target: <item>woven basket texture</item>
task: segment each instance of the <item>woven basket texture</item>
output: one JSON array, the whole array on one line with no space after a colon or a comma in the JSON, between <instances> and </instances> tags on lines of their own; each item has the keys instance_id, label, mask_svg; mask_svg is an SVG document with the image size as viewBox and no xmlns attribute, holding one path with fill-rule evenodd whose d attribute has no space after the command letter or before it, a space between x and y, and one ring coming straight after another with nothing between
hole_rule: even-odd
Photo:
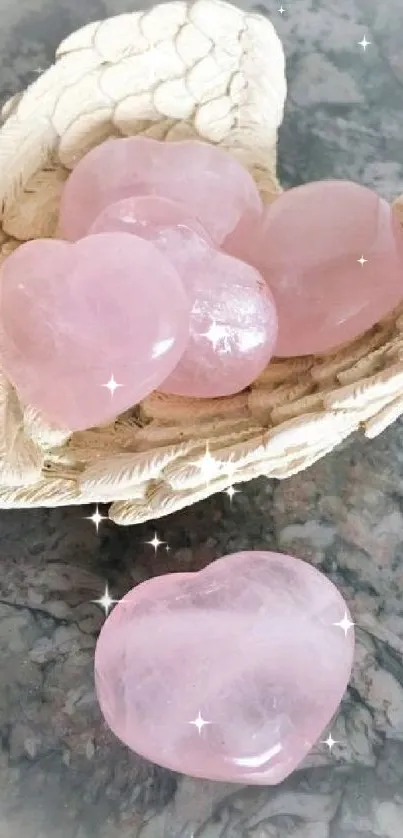
<instances>
[{"instance_id":1,"label":"woven basket texture","mask_svg":"<svg viewBox=\"0 0 403 838\"><path fill-rule=\"evenodd\" d=\"M21 404L12 385L0 373L0 507L47 507L95 502L110 502L109 517L118 524L127 525L161 517L235 484L260 476L283 478L305 469L359 428L373 438L403 413L403 307L360 338L332 355L273 361L250 388L230 398L193 400L154 393L109 425L72 434L46 424L31 406ZM126 14L88 25L67 38L58 49L55 63L26 90L4 105L0 137L0 262L24 240L57 235L60 192L72 168L87 151L107 138L140 134L167 141L196 137L229 149L252 173L266 202L273 201L282 192L276 176L277 133L283 117L286 89L284 52L276 31L266 18L246 13L219 0L197 0L193 3L168 2L146 11ZM403 222L402 197L393 203Z\"/></svg>"}]
</instances>

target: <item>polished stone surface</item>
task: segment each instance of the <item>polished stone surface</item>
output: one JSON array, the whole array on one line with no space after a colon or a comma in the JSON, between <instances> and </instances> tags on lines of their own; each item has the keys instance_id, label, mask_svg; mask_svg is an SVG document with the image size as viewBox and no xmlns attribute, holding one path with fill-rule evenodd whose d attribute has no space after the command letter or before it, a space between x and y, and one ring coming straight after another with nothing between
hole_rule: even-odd
<instances>
[{"instance_id":1,"label":"polished stone surface","mask_svg":"<svg viewBox=\"0 0 403 838\"><path fill-rule=\"evenodd\" d=\"M168 143L142 136L108 140L95 147L79 161L64 186L60 208L60 227L63 237L74 240L85 235L98 217L107 207L122 199L144 195L157 195L185 204L191 216L197 218L215 243L220 244L230 235L245 216L258 219L262 211L262 202L255 183L249 172L231 155L221 148L195 140Z\"/></svg>"},{"instance_id":2,"label":"polished stone surface","mask_svg":"<svg viewBox=\"0 0 403 838\"><path fill-rule=\"evenodd\" d=\"M124 232L107 232L88 236L74 243L59 240L39 239L25 243L14 251L1 266L0 337L0 358L3 370L15 387L21 400L36 409L50 422L60 427L78 431L110 422L154 391L175 369L187 347L189 339L190 303L179 273L168 258L150 242Z\"/></svg>"},{"instance_id":3,"label":"polished stone surface","mask_svg":"<svg viewBox=\"0 0 403 838\"><path fill-rule=\"evenodd\" d=\"M1 664L0 709L0 838L266 838L401 838L403 815L403 421L372 442L358 436L306 472L281 483L262 479L246 485L231 501L224 493L164 520L124 530L102 521L98 533L88 519L94 508L1 512L0 648ZM104 728L95 698L92 669L95 642L105 617L93 600L101 597L107 581L112 598L122 596L137 582L167 570L186 571L201 567L220 555L246 549L282 550L313 562L339 587L357 624L355 664L346 698L330 729L336 743L331 750L323 743L313 750L302 769L276 788L264 789L191 780L157 768L134 756ZM288 60L289 98L279 144L282 180L289 185L329 177L353 179L375 189L388 200L403 190L403 62L400 0L289 0L282 16L276 10L281 4L267 0L266 12L275 22L284 41ZM88 0L73 5L70 0L0 0L0 83L3 97L15 92L50 60L53 48L71 29L105 14L133 8L133 0ZM157 550L145 542L153 539L155 530L163 543ZM364 36L373 43L364 50L357 44Z\"/></svg>"},{"instance_id":4,"label":"polished stone surface","mask_svg":"<svg viewBox=\"0 0 403 838\"><path fill-rule=\"evenodd\" d=\"M263 372L273 355L277 340L278 326L277 310L270 289L258 271L251 265L217 249L208 235L194 218L186 218L186 224L177 223L165 213L165 227L147 223L137 227L133 217L142 218L135 208L137 202L154 201L154 211L148 203L149 218L157 219L159 197L145 196L138 199L125 199L113 204L100 214L91 229L96 233L117 232L131 234L134 228L137 237L143 237L152 241L178 274L190 303L190 314L186 347L175 367L158 386L159 392L187 397L212 398L233 395L248 386Z\"/></svg>"},{"instance_id":5,"label":"polished stone surface","mask_svg":"<svg viewBox=\"0 0 403 838\"><path fill-rule=\"evenodd\" d=\"M192 216L186 204L154 195L142 195L144 196L126 198L108 206L95 220L89 232L94 233L113 231L127 232L149 240L158 242L164 239L164 233L167 228L180 226L183 231L188 234L190 230L212 246L212 241L199 221Z\"/></svg>"},{"instance_id":6,"label":"polished stone surface","mask_svg":"<svg viewBox=\"0 0 403 838\"><path fill-rule=\"evenodd\" d=\"M345 602L336 586L310 563L285 554L266 551L243 551L222 557L196 572L162 574L133 587L117 604L102 627L95 650L95 683L97 696L105 721L118 738L135 752L160 765L193 777L254 785L278 785L295 770L318 741L340 705L351 676L354 653L354 628Z\"/></svg>"},{"instance_id":7,"label":"polished stone surface","mask_svg":"<svg viewBox=\"0 0 403 838\"><path fill-rule=\"evenodd\" d=\"M267 282L273 294L278 311L279 333L275 353L280 357L326 353L357 338L393 311L403 298L403 233L400 221L388 202L374 191L354 181L326 179L288 189L264 211L262 226L256 236L256 254L254 262Z\"/></svg>"}]
</instances>

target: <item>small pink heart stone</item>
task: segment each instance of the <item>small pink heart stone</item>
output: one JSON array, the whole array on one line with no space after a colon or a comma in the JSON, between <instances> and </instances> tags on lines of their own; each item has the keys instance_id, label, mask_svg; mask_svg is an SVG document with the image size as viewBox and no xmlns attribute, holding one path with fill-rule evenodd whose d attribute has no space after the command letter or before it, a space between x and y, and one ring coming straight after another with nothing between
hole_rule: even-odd
<instances>
[{"instance_id":1,"label":"small pink heart stone","mask_svg":"<svg viewBox=\"0 0 403 838\"><path fill-rule=\"evenodd\" d=\"M184 208L169 201L154 196L122 200L104 210L94 223L91 231L127 231L152 240L172 263L181 278L192 305L190 319L190 337L186 349L174 371L159 387L160 391L181 396L210 398L231 395L244 389L262 372L272 356L277 337L277 315L273 299L268 287L254 267L209 247L211 243L198 222L188 216Z\"/></svg>"},{"instance_id":2,"label":"small pink heart stone","mask_svg":"<svg viewBox=\"0 0 403 838\"><path fill-rule=\"evenodd\" d=\"M37 408L50 421L74 431L108 422L156 389L175 367L188 342L190 304L181 280L171 263L152 243L125 233L108 233L86 237L75 244L53 240L36 240L20 246L3 264L1 269L0 322L0 362L23 402ZM112 381L113 390L105 386Z\"/></svg>"},{"instance_id":3,"label":"small pink heart stone","mask_svg":"<svg viewBox=\"0 0 403 838\"><path fill-rule=\"evenodd\" d=\"M85 235L95 220L106 207L124 198L145 195L155 195L184 203L188 209L189 215L197 219L216 244L220 244L227 235L233 230L244 215L261 216L262 203L256 186L250 174L238 161L222 148L196 140L173 142L161 142L144 136L109 140L96 147L83 157L71 174L63 191L60 210L60 228L64 237L74 240Z\"/></svg>"},{"instance_id":4,"label":"small pink heart stone","mask_svg":"<svg viewBox=\"0 0 403 838\"><path fill-rule=\"evenodd\" d=\"M294 188L283 193L265 210L260 232L255 240L255 263L269 284L277 306L279 321L279 333L275 355L288 356L327 352L359 336L393 310L403 300L403 233L397 217L388 203L371 190L352 182L335 180L316 182Z\"/></svg>"},{"instance_id":5,"label":"small pink heart stone","mask_svg":"<svg viewBox=\"0 0 403 838\"><path fill-rule=\"evenodd\" d=\"M131 590L117 605L101 629L95 653L95 676L98 699L107 724L125 744L148 759L178 772L208 779L260 785L279 783L301 763L337 710L350 677L354 648L353 632L336 625L348 615L344 600L334 585L311 565L290 556L267 552L245 552L224 557L197 573L170 574L152 579Z\"/></svg>"},{"instance_id":6,"label":"small pink heart stone","mask_svg":"<svg viewBox=\"0 0 403 838\"><path fill-rule=\"evenodd\" d=\"M190 316L190 337L186 349L176 367L158 389L164 393L197 398L210 398L228 396L239 392L248 386L261 374L273 355L278 332L277 313L271 292L256 269L249 265L210 247L195 234L172 229L165 231L164 237L156 242L164 254L169 258L181 277L192 306Z\"/></svg>"}]
</instances>

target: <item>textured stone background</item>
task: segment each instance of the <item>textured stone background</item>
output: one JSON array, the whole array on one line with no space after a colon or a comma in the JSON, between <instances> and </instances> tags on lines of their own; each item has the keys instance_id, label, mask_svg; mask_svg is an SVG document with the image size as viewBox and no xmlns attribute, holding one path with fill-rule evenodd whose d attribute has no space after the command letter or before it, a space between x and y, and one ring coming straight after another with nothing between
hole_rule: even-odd
<instances>
[{"instance_id":1,"label":"textured stone background","mask_svg":"<svg viewBox=\"0 0 403 838\"><path fill-rule=\"evenodd\" d=\"M143 544L154 535L154 524L124 529L103 522L98 536L86 517L93 508L40 511L0 511L0 838L259 838L400 838L403 834L403 423L398 423L373 443L357 438L307 472L282 483L261 479L244 487L231 503L223 494L157 523L158 536L171 546L170 554ZM358 627L355 665L352 680L331 732L339 742L330 755L326 747L318 744L303 767L281 786L266 789L237 787L184 779L152 766L129 752L105 729L93 694L92 655L104 614L89 601L101 595L107 580L113 596L119 597L135 583L163 571L197 569L225 552L248 548L269 548L292 552L324 570L345 595ZM279 138L282 182L289 185L329 176L356 179L390 198L403 190L403 8L399 0L284 0L285 14L278 14L278 0L266 0L265 5L248 6L270 16L284 41L288 64L289 96L285 121ZM0 0L0 99L17 91L49 63L60 39L85 22L137 7L129 0ZM364 51L357 44L365 35L372 44Z\"/></svg>"}]
</instances>

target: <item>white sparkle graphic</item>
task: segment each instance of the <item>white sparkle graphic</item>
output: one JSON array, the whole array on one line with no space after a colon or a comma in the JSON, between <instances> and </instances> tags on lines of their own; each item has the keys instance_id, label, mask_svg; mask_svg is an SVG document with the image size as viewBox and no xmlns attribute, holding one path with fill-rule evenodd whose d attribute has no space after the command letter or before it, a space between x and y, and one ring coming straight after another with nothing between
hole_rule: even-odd
<instances>
[{"instance_id":1,"label":"white sparkle graphic","mask_svg":"<svg viewBox=\"0 0 403 838\"><path fill-rule=\"evenodd\" d=\"M231 504L235 494L240 493L240 490L237 489L233 486L231 485L226 489L224 491L228 496L230 500Z\"/></svg>"},{"instance_id":2,"label":"white sparkle graphic","mask_svg":"<svg viewBox=\"0 0 403 838\"><path fill-rule=\"evenodd\" d=\"M97 534L99 530L99 524L100 524L102 520L108 520L107 516L103 516L99 511L98 506L97 504L96 507L94 514L90 516L86 516L86 519L92 521L95 526Z\"/></svg>"},{"instance_id":3,"label":"white sparkle graphic","mask_svg":"<svg viewBox=\"0 0 403 838\"><path fill-rule=\"evenodd\" d=\"M225 352L230 351L230 346L228 342L229 336L229 331L227 326L219 324L214 320L206 333L201 333L201 337L206 337L212 344L214 351L222 340L224 344L223 349Z\"/></svg>"},{"instance_id":4,"label":"white sparkle graphic","mask_svg":"<svg viewBox=\"0 0 403 838\"><path fill-rule=\"evenodd\" d=\"M235 474L237 470L237 466L232 459L226 464L223 464L223 469L224 473L228 475L229 479L231 480L231 484L223 491L227 494L230 499L231 503L233 498L236 493L241 493L241 490L234 487L232 482Z\"/></svg>"},{"instance_id":5,"label":"white sparkle graphic","mask_svg":"<svg viewBox=\"0 0 403 838\"><path fill-rule=\"evenodd\" d=\"M207 483L223 471L223 463L215 459L211 454L207 443L205 454L198 460L191 463L193 465L199 468L206 483Z\"/></svg>"},{"instance_id":6,"label":"white sparkle graphic","mask_svg":"<svg viewBox=\"0 0 403 838\"><path fill-rule=\"evenodd\" d=\"M115 390L124 385L118 384L114 378L114 376L112 373L111 377L107 383L102 385L102 386L107 388L110 392L112 398L113 397Z\"/></svg>"},{"instance_id":7,"label":"white sparkle graphic","mask_svg":"<svg viewBox=\"0 0 403 838\"><path fill-rule=\"evenodd\" d=\"M155 531L153 539L144 543L148 544L154 547L155 554L156 552L157 554L158 547L161 545L166 544L166 542L160 540L158 537L157 533ZM166 549L169 550L168 546Z\"/></svg>"},{"instance_id":8,"label":"white sparkle graphic","mask_svg":"<svg viewBox=\"0 0 403 838\"><path fill-rule=\"evenodd\" d=\"M326 740L321 740L321 743L327 745L330 753L335 744L340 744L338 740L334 740L331 733L330 732Z\"/></svg>"},{"instance_id":9,"label":"white sparkle graphic","mask_svg":"<svg viewBox=\"0 0 403 838\"><path fill-rule=\"evenodd\" d=\"M371 45L372 42L367 41L366 36L365 34L364 37L361 42L357 42L358 44L358 45L362 46L363 50L365 51L367 46Z\"/></svg>"},{"instance_id":10,"label":"white sparkle graphic","mask_svg":"<svg viewBox=\"0 0 403 838\"><path fill-rule=\"evenodd\" d=\"M200 710L196 719L189 722L189 724L193 725L198 728L199 735L201 734L201 730L202 730L204 726L211 724L211 722L204 720L201 715Z\"/></svg>"},{"instance_id":11,"label":"white sparkle graphic","mask_svg":"<svg viewBox=\"0 0 403 838\"><path fill-rule=\"evenodd\" d=\"M356 624L350 620L346 611L343 617L343 619L338 622L331 624L338 627L340 627L344 632L346 637L350 628L351 628Z\"/></svg>"},{"instance_id":12,"label":"white sparkle graphic","mask_svg":"<svg viewBox=\"0 0 403 838\"><path fill-rule=\"evenodd\" d=\"M282 6L282 4L279 9L277 11L281 14L282 14L286 11L285 10Z\"/></svg>"},{"instance_id":13,"label":"white sparkle graphic","mask_svg":"<svg viewBox=\"0 0 403 838\"><path fill-rule=\"evenodd\" d=\"M363 268L363 265L369 260L365 259L363 255L361 255L360 259L357 260L361 265Z\"/></svg>"},{"instance_id":14,"label":"white sparkle graphic","mask_svg":"<svg viewBox=\"0 0 403 838\"><path fill-rule=\"evenodd\" d=\"M92 600L91 602L100 606L104 610L106 618L107 617L111 608L113 604L114 604L120 601L110 597L108 585L106 583L104 593L102 597L97 600Z\"/></svg>"}]
</instances>

